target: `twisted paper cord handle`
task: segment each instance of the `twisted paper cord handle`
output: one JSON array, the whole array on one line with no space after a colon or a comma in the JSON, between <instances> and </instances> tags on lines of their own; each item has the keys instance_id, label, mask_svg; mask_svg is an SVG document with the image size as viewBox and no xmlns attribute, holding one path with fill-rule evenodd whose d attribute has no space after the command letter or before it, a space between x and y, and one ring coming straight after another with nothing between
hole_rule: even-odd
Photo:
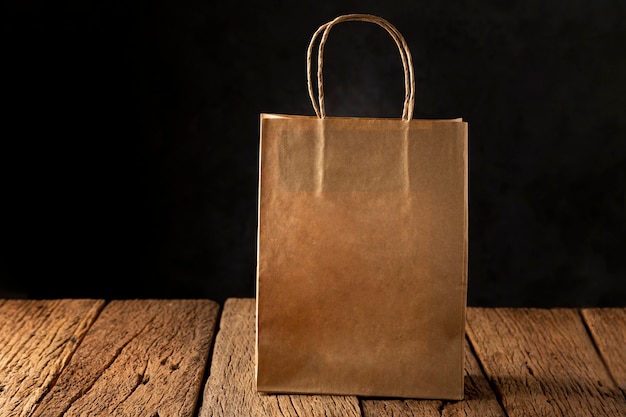
<instances>
[{"instance_id":1,"label":"twisted paper cord handle","mask_svg":"<svg viewBox=\"0 0 626 417\"><path fill-rule=\"evenodd\" d=\"M408 121L412 119L414 107L414 96L415 86L414 73L411 55L407 44L404 38L401 34L393 25L383 18L374 15L366 14L348 14L339 16L332 20L320 26L313 35L310 41L307 51L307 82L309 95L314 109L317 116L322 119L326 117L324 101L323 82L323 51L331 28L336 24L347 21L357 21L370 22L378 25L385 29L391 36L398 47L403 66L405 82L405 95L403 108L402 119ZM317 78L318 96L316 101L313 87L311 69L312 65L311 60L314 45L318 37L323 32L318 48L317 67Z\"/></svg>"}]
</instances>

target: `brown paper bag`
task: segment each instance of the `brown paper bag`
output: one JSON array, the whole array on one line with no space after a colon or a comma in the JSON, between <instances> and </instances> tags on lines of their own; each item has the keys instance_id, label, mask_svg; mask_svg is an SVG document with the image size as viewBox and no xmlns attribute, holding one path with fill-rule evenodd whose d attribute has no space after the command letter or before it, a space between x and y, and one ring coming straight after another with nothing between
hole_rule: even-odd
<instances>
[{"instance_id":1,"label":"brown paper bag","mask_svg":"<svg viewBox=\"0 0 626 417\"><path fill-rule=\"evenodd\" d=\"M310 41L308 58L309 92L317 116L261 114L261 128L257 292L257 391L274 393L349 394L353 395L441 399L463 398L464 336L467 277L468 234L468 164L467 123L460 120L413 120L414 79L410 52L403 37L388 21L373 15L342 15L320 27ZM333 24L353 20L372 22L386 29L397 43L405 71L406 94L402 119L325 117L321 68L324 43ZM316 104L311 81L311 56L313 45L321 33L318 54L318 98Z\"/></svg>"}]
</instances>

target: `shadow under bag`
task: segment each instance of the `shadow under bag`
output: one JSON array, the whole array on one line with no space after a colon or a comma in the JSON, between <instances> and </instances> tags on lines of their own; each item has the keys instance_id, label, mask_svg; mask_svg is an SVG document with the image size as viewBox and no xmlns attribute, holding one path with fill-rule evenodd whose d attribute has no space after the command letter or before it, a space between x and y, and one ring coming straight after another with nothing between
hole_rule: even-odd
<instances>
[{"instance_id":1,"label":"shadow under bag","mask_svg":"<svg viewBox=\"0 0 626 417\"><path fill-rule=\"evenodd\" d=\"M351 14L340 16L320 26L310 41L307 60L309 92L316 116L261 114L258 245L256 379L258 392L277 393L330 394L459 400L463 398L465 320L468 260L468 125L461 120L413 120L414 78L411 55L403 36L386 20L373 15ZM404 68L405 97L402 118L326 117L324 105L322 70L324 45L333 25L348 21L372 22L385 29L396 42ZM318 98L314 96L311 72L311 56L318 38L317 75Z\"/></svg>"}]
</instances>

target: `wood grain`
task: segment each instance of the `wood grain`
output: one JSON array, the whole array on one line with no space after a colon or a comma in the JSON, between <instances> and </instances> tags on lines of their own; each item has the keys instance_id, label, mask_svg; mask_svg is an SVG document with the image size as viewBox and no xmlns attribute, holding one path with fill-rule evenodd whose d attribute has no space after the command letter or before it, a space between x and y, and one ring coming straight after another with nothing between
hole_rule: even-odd
<instances>
[{"instance_id":1,"label":"wood grain","mask_svg":"<svg viewBox=\"0 0 626 417\"><path fill-rule=\"evenodd\" d=\"M438 400L422 400L400 399L361 399L363 416L366 417L440 417L443 409L443 402Z\"/></svg>"},{"instance_id":2,"label":"wood grain","mask_svg":"<svg viewBox=\"0 0 626 417\"><path fill-rule=\"evenodd\" d=\"M626 308L594 308L592 309L583 309L581 313L590 331L594 341L611 375L624 394L626 395Z\"/></svg>"},{"instance_id":3,"label":"wood grain","mask_svg":"<svg viewBox=\"0 0 626 417\"><path fill-rule=\"evenodd\" d=\"M442 416L459 416L504 417L506 416L487 380L470 345L469 341L466 338L465 349L465 372L464 389L465 397L462 401L450 402L444 403Z\"/></svg>"},{"instance_id":4,"label":"wood grain","mask_svg":"<svg viewBox=\"0 0 626 417\"><path fill-rule=\"evenodd\" d=\"M493 385L496 389L509 416L626 416L626 399L609 375L596 351L576 309L502 309L473 308L468 310L468 335L477 355Z\"/></svg>"},{"instance_id":5,"label":"wood grain","mask_svg":"<svg viewBox=\"0 0 626 417\"><path fill-rule=\"evenodd\" d=\"M220 306L211 300L117 300L108 304L83 341L51 392L44 398L34 415L47 417L100 416L150 417L183 416L193 416L195 412Z\"/></svg>"},{"instance_id":6,"label":"wood grain","mask_svg":"<svg viewBox=\"0 0 626 417\"><path fill-rule=\"evenodd\" d=\"M505 417L504 413L488 383L467 340L465 340L465 375L464 386L465 398L461 401L411 400L362 400L363 415L367 417L385 416L389 417L412 416L448 416Z\"/></svg>"},{"instance_id":7,"label":"wood grain","mask_svg":"<svg viewBox=\"0 0 626 417\"><path fill-rule=\"evenodd\" d=\"M256 307L254 299L245 299L229 298L225 303L219 330L216 339L209 378L205 387L199 417L282 416L323 416L328 417L337 416L348 417L361 415L357 397L347 396L288 395L261 394L256 392L255 375L255 311Z\"/></svg>"},{"instance_id":8,"label":"wood grain","mask_svg":"<svg viewBox=\"0 0 626 417\"><path fill-rule=\"evenodd\" d=\"M74 299L76 300L5 300L0 306L0 416L23 417L32 415L33 410L42 397L49 391L80 342L104 305L104 300Z\"/></svg>"}]
</instances>

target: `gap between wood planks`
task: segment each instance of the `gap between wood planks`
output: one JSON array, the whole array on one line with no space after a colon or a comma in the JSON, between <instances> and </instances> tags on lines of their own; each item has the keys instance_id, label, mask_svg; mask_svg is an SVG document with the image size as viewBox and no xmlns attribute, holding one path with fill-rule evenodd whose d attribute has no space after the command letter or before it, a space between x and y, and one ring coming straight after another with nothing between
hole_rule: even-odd
<instances>
[{"instance_id":1,"label":"gap between wood planks","mask_svg":"<svg viewBox=\"0 0 626 417\"><path fill-rule=\"evenodd\" d=\"M466 346L468 346L472 354L476 359L480 369L480 372L487 382L497 401L503 414L507 417L509 416L504 406L502 395L495 385L493 379L489 378L482 362L479 358L477 354L474 346L472 342L467 335L467 330L466 332L465 338L467 342Z\"/></svg>"},{"instance_id":2,"label":"gap between wood planks","mask_svg":"<svg viewBox=\"0 0 626 417\"><path fill-rule=\"evenodd\" d=\"M207 359L206 364L202 378L201 387L196 405L193 416L199 416L203 401L204 395L203 396L204 389L207 383L210 376L211 365L218 333L219 333L221 324L224 304L218 304L218 308L216 318L216 325L214 330L214 334L211 341L210 345Z\"/></svg>"},{"instance_id":3,"label":"gap between wood planks","mask_svg":"<svg viewBox=\"0 0 626 417\"><path fill-rule=\"evenodd\" d=\"M607 370L611 378L615 384L619 386L618 382L615 377L614 377L608 364L600 350L597 342L582 311L582 310L578 309L579 316L586 330L588 336L595 349L596 353L602 362L604 366Z\"/></svg>"},{"instance_id":4,"label":"gap between wood planks","mask_svg":"<svg viewBox=\"0 0 626 417\"><path fill-rule=\"evenodd\" d=\"M623 347L626 346L626 308L586 308L579 311L581 319L589 335L593 342L598 355L602 360L612 379L626 397L626 349Z\"/></svg>"}]
</instances>

